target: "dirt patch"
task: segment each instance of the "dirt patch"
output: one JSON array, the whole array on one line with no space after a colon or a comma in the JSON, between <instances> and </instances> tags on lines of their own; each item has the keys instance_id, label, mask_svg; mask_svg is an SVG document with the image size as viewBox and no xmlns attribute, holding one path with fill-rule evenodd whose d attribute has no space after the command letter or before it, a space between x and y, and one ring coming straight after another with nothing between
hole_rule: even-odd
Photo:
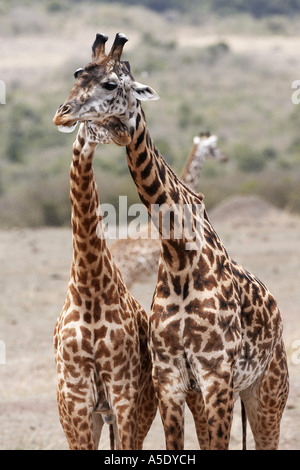
<instances>
[{"instance_id":1,"label":"dirt patch","mask_svg":"<svg viewBox=\"0 0 300 470\"><path fill-rule=\"evenodd\" d=\"M280 216L280 211L275 207L257 196L234 196L227 199L216 207L216 208L210 211L210 219L219 222L225 222L229 221L231 224L237 221L240 223L247 221L252 221L260 220L264 218L268 218L272 215Z\"/></svg>"}]
</instances>

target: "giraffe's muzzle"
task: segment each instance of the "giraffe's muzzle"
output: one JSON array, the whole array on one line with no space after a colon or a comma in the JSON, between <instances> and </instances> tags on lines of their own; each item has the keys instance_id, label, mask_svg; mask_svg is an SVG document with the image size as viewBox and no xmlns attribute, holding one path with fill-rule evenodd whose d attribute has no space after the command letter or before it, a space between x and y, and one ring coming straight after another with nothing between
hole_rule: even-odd
<instances>
[{"instance_id":1,"label":"giraffe's muzzle","mask_svg":"<svg viewBox=\"0 0 300 470\"><path fill-rule=\"evenodd\" d=\"M73 117L72 116L72 107L68 104L62 104L58 109L53 119L53 123L57 126L62 126L65 128L69 128L70 130L65 132L71 132L75 128L77 123L77 119Z\"/></svg>"}]
</instances>

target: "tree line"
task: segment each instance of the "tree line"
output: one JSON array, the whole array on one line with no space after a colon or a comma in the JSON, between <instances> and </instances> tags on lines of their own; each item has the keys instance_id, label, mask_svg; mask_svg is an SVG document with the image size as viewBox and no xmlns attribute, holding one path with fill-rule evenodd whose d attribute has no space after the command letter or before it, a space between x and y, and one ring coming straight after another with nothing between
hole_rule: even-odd
<instances>
[{"instance_id":1,"label":"tree line","mask_svg":"<svg viewBox=\"0 0 300 470\"><path fill-rule=\"evenodd\" d=\"M173 9L182 12L186 12L200 10L218 13L216 14L227 15L238 13L248 13L257 18L273 15L278 15L291 16L300 13L300 0L246 0L183 0L110 0L111 3L115 2L117 3L129 5L140 5L149 8L158 12L162 12ZM93 0L96 2L102 3L104 0Z\"/></svg>"}]
</instances>

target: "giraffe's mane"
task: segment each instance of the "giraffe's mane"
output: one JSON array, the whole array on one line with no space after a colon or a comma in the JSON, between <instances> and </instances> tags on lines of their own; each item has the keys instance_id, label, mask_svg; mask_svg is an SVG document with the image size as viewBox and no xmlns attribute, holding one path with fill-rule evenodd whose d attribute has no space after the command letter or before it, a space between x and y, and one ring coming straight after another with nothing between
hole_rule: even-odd
<instances>
[{"instance_id":1,"label":"giraffe's mane","mask_svg":"<svg viewBox=\"0 0 300 470\"><path fill-rule=\"evenodd\" d=\"M154 144L154 147L157 151L156 156L157 154L158 158L161 158L163 162L164 163L174 179L175 179L176 183L178 183L189 193L196 198L203 204L204 195L201 193L197 193L194 191L179 178L174 171L166 161L164 157L162 156Z\"/></svg>"}]
</instances>

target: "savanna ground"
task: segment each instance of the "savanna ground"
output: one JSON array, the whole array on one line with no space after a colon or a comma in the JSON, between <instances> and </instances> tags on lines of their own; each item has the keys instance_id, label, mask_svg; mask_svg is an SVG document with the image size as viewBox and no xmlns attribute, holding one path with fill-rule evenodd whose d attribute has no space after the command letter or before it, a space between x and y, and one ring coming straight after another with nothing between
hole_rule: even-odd
<instances>
[{"instance_id":1,"label":"savanna ground","mask_svg":"<svg viewBox=\"0 0 300 470\"><path fill-rule=\"evenodd\" d=\"M1 422L0 449L67 449L66 441L58 419L56 400L56 382L52 340L54 325L63 303L66 292L72 252L71 233L69 229L17 229L0 232L1 293L0 304L1 315L0 322L1 339L6 344L6 364L0 365L0 416ZM278 300L283 315L285 342L288 354L290 377L290 394L282 422L280 449L300 450L300 364L296 364L300 355L294 347L294 341L300 340L300 323L299 310L300 298L299 283L300 261L300 218L278 210L257 198L245 197L226 201L209 214L213 223L232 257L254 273L267 285ZM141 279L133 285L132 292L148 311L155 282L155 273L152 279ZM164 435L158 415L145 441L144 449L164 449ZM236 402L230 449L241 449L240 407ZM186 412L185 449L198 449L193 423L190 414ZM100 448L109 449L108 430L104 429ZM251 432L248 428L248 448L253 448Z\"/></svg>"}]
</instances>

